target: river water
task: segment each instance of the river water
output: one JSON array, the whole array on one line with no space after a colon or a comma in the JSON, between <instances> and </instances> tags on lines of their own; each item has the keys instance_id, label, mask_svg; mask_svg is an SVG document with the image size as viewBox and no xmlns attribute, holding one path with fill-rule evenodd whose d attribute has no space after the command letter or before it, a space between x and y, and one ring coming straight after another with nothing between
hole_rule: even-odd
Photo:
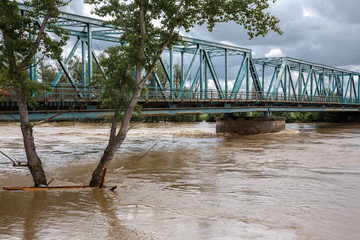
<instances>
[{"instance_id":1,"label":"river water","mask_svg":"<svg viewBox=\"0 0 360 240\"><path fill-rule=\"evenodd\" d=\"M94 189L59 191L22 192L0 190L0 239L295 239L360 239L360 124L287 124L287 129L281 133L233 137L216 135L214 123L156 123L138 125L130 132L126 141L109 167L104 189ZM106 144L109 131L109 124L73 123L50 123L35 127L34 131L39 155L43 160L48 180L56 178L51 185L83 185L87 184ZM24 152L18 123L0 123L0 150L23 162ZM27 169L12 167L10 161L0 155L0 186L29 186L33 184ZM136 160L157 142L157 144L144 158L124 170L120 168ZM108 189L112 186L118 186L114 193Z\"/></svg>"}]
</instances>

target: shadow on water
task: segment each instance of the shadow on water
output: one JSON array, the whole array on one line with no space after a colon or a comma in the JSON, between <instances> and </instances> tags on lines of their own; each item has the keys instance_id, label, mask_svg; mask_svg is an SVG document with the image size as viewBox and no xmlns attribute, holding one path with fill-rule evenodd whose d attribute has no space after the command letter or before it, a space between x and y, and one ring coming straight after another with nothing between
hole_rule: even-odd
<instances>
[{"instance_id":1,"label":"shadow on water","mask_svg":"<svg viewBox=\"0 0 360 240\"><path fill-rule=\"evenodd\" d=\"M29 240L36 239L96 239L142 239L142 234L125 227L119 219L116 213L117 201L116 196L112 193L102 189L92 189L88 190L60 191L16 192L0 192L2 203L0 207L1 218L0 239L12 239L17 238Z\"/></svg>"}]
</instances>

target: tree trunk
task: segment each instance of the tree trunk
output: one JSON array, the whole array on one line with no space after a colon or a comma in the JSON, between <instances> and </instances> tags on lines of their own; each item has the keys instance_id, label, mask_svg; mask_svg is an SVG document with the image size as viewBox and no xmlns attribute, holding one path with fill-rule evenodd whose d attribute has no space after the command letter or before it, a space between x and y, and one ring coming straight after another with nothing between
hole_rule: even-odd
<instances>
[{"instance_id":1,"label":"tree trunk","mask_svg":"<svg viewBox=\"0 0 360 240\"><path fill-rule=\"evenodd\" d=\"M110 136L108 145L96 169L93 173L92 178L89 185L93 187L99 186L101 179L101 174L105 164L109 163L113 158L115 154L125 139L131 119L131 118L144 84L149 77L151 72L154 71L155 63L150 73L148 72L147 76L142 80L141 76L141 72L143 68L142 61L144 59L145 47L145 43L144 41L146 36L145 19L144 1L140 1L139 3L140 15L139 13L140 30L141 40L138 52L138 56L137 61L135 65L135 81L136 87L132 97L125 111L119 131L115 137L116 123L114 126L114 122L118 122L118 118L119 112L115 112ZM126 80L127 69L124 74L124 80Z\"/></svg>"},{"instance_id":2,"label":"tree trunk","mask_svg":"<svg viewBox=\"0 0 360 240\"><path fill-rule=\"evenodd\" d=\"M119 113L115 113L113 119L112 127L108 145L106 148L96 169L92 174L92 178L89 184L92 187L98 187L100 183L102 171L105 165L111 161L114 157L117 151L120 147L126 137L131 118L139 97L141 93L143 83L139 85L136 89L132 98L125 112L119 131L115 137L116 125Z\"/></svg>"},{"instance_id":3,"label":"tree trunk","mask_svg":"<svg viewBox=\"0 0 360 240\"><path fill-rule=\"evenodd\" d=\"M27 160L28 167L32 175L35 186L43 185L47 185L46 177L43 169L41 160L37 154L33 134L33 130L29 119L27 105L25 99L25 94L22 88L16 86L15 90L17 95L19 113L20 117L21 127Z\"/></svg>"},{"instance_id":4,"label":"tree trunk","mask_svg":"<svg viewBox=\"0 0 360 240\"><path fill-rule=\"evenodd\" d=\"M99 187L99 185L101 181L101 176L104 166L112 160L115 154L123 141L122 141L118 144L109 141L109 143L103 154L99 163L92 175L91 182L90 180L89 186L94 187Z\"/></svg>"}]
</instances>

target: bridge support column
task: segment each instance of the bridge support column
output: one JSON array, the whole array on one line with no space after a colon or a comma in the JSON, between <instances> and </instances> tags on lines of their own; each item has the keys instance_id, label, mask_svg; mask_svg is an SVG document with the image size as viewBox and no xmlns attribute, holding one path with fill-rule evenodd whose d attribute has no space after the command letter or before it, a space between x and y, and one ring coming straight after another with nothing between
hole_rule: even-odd
<instances>
[{"instance_id":1,"label":"bridge support column","mask_svg":"<svg viewBox=\"0 0 360 240\"><path fill-rule=\"evenodd\" d=\"M216 121L216 133L229 133L241 135L251 135L256 134L273 133L285 130L285 118L263 117L259 118L245 117L238 118L232 117L226 117L222 118L218 118Z\"/></svg>"}]
</instances>

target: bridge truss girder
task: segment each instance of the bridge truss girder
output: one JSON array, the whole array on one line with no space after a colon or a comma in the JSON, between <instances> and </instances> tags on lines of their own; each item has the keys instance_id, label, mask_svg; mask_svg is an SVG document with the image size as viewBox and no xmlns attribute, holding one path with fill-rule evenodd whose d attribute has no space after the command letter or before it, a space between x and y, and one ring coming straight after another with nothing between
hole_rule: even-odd
<instances>
[{"instance_id":1,"label":"bridge truss girder","mask_svg":"<svg viewBox=\"0 0 360 240\"><path fill-rule=\"evenodd\" d=\"M275 101L279 104L287 102L311 102L315 99L344 104L355 104L360 105L360 73L309 62L287 57L253 59L251 50L244 48L218 43L185 37L182 42L171 49L167 49L163 55L160 66L165 73L166 81L161 81L155 72L153 74L154 80L151 85L147 86L148 92L144 98L148 100L152 97L158 102L164 102L168 108L173 109L183 101L198 101L200 108L207 100L220 103L224 106L231 107L236 107L235 103L240 100L254 104L264 103L269 104ZM54 89L61 88L62 92L66 85L59 86L59 80L64 73L69 80L68 86L72 88L75 95L73 99L84 101L96 101L101 90L91 87L93 67L97 67L102 71L93 48L94 41L110 44L118 44L122 31L106 24L102 20L66 13L62 13L59 18L58 25L68 29L71 35L69 43L71 49L67 56L58 62L61 68L51 85ZM82 81L76 81L67 66L80 47L82 66ZM181 77L180 84L176 82L174 68L176 55L180 60ZM31 66L29 71L31 79L38 80L36 66ZM27 11L30 7L19 3L20 11ZM41 24L41 19L37 19L34 23ZM66 98L62 96L62 101Z\"/></svg>"},{"instance_id":2,"label":"bridge truss girder","mask_svg":"<svg viewBox=\"0 0 360 240\"><path fill-rule=\"evenodd\" d=\"M188 99L194 94L200 94L202 98L207 98L207 93L215 89L208 89L211 81L216 88L217 95L222 98L227 98L229 94L228 77L228 58L232 56L246 56L251 58L251 50L244 48L202 40L185 37L182 37L182 44L175 46L170 51L170 56L169 61L165 64L163 60L161 66L166 74L168 82L170 86L167 90L172 92L170 98L175 98L186 95ZM76 15L77 14L60 13L58 24L70 32L71 39L68 43L76 42L70 46L71 50L68 56L58 62L61 69L52 83L51 87L56 88L62 75L67 77L71 86L76 90L79 98L85 98L88 86L92 79L93 61L101 69L93 49L93 40L104 41L119 45L119 37L123 32L110 25L106 25L104 21L98 19ZM82 85L76 82L68 68L68 64L75 54L81 44L82 76ZM173 53L180 53L182 65L181 69L182 83L179 90L174 88ZM220 79L217 73L218 69L213 62L213 58L224 58L225 62L225 79ZM30 66L30 77L34 80L38 80L36 66ZM155 77L156 86L150 86L163 92L166 90L160 84L158 77ZM192 55L192 59L188 68L186 70L184 60L186 55ZM19 7L21 11L27 11L32 8L19 3ZM185 83L192 78L189 89L185 89ZM41 25L41 18L34 21ZM194 64L196 59L200 63ZM196 68L195 74L191 71ZM257 73L252 70L253 75ZM207 78L209 74L212 78ZM225 84L220 82L225 80Z\"/></svg>"},{"instance_id":3,"label":"bridge truss girder","mask_svg":"<svg viewBox=\"0 0 360 240\"><path fill-rule=\"evenodd\" d=\"M286 100L290 99L299 100L306 98L329 98L329 102L337 98L345 103L360 103L360 73L350 71L342 69L305 61L287 57L278 57L274 58L263 58L255 59L255 63L263 67L263 83L265 76L265 68L269 69L273 73L271 78L268 82L267 91L264 87L264 92L266 92L266 99L276 98L279 95L283 95L284 99Z\"/></svg>"}]
</instances>

